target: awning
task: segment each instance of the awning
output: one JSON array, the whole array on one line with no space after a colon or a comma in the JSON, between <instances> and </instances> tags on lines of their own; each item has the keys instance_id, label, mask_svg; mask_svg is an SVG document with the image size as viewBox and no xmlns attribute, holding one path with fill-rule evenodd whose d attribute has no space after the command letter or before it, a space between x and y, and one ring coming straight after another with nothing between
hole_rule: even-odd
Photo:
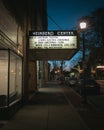
<instances>
[{"instance_id":1,"label":"awning","mask_svg":"<svg viewBox=\"0 0 104 130\"><path fill-rule=\"evenodd\" d=\"M71 49L64 50L63 48L63 50L59 49L54 49L56 50L51 49L53 50L45 49L46 50L42 49L44 50L40 49L41 50L37 49L38 50L35 49L31 49L33 50L29 50L29 56L30 60L69 60L73 55L77 53L78 49L73 49L69 50Z\"/></svg>"}]
</instances>

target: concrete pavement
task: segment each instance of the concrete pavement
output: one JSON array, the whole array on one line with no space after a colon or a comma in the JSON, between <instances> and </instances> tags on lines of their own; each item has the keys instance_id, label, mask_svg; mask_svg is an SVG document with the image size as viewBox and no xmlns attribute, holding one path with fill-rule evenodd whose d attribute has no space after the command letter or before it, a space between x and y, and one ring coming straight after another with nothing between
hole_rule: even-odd
<instances>
[{"instance_id":1,"label":"concrete pavement","mask_svg":"<svg viewBox=\"0 0 104 130\"><path fill-rule=\"evenodd\" d=\"M67 96L69 92L65 93L67 92L63 91L63 87L62 87L55 82L50 82L52 83L47 83L44 87L40 88L38 92L34 96L31 101L17 112L13 117L13 118L6 122L4 126L0 128L2 129L0 130L89 130L88 126L86 124L70 101L69 97Z\"/></svg>"}]
</instances>

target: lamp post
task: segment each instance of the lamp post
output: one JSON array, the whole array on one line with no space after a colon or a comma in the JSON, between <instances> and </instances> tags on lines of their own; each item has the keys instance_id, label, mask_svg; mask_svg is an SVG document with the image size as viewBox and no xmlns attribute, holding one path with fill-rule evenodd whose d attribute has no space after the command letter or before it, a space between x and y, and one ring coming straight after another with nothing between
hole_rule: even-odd
<instances>
[{"instance_id":1,"label":"lamp post","mask_svg":"<svg viewBox=\"0 0 104 130\"><path fill-rule=\"evenodd\" d=\"M87 26L86 22L80 22L80 27L82 34L83 50L83 54L82 63L84 78L83 76L84 79L82 80L85 80L85 74L86 76L85 71L86 66L85 55L85 31ZM83 101L81 102L86 103L87 103L87 98L86 89L86 85L84 81L83 83L82 90L82 95Z\"/></svg>"},{"instance_id":2,"label":"lamp post","mask_svg":"<svg viewBox=\"0 0 104 130\"><path fill-rule=\"evenodd\" d=\"M87 26L86 22L80 22L80 28L82 32L82 36L83 44L83 61L82 59L83 67L83 71L85 68L85 31Z\"/></svg>"}]
</instances>

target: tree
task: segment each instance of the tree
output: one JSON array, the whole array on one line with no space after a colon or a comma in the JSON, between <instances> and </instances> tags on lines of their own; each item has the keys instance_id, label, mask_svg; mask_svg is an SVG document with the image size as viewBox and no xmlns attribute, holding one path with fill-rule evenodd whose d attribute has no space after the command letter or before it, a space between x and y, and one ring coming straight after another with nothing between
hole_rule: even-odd
<instances>
[{"instance_id":1,"label":"tree","mask_svg":"<svg viewBox=\"0 0 104 130\"><path fill-rule=\"evenodd\" d=\"M54 70L57 71L59 69L63 70L64 65L64 61L62 60L63 61L58 61L55 60L51 61L51 62Z\"/></svg>"},{"instance_id":2,"label":"tree","mask_svg":"<svg viewBox=\"0 0 104 130\"><path fill-rule=\"evenodd\" d=\"M87 27L85 35L86 35L86 41L87 47L91 48L92 47L104 47L104 6L103 8L99 8L95 10L88 15L89 16L84 16L79 19L78 22L78 23L82 21L85 21L87 23ZM78 29L80 32L79 26Z\"/></svg>"},{"instance_id":3,"label":"tree","mask_svg":"<svg viewBox=\"0 0 104 130\"><path fill-rule=\"evenodd\" d=\"M104 46L104 6L103 8L99 8L92 12L93 20L92 18L94 25L93 23L93 27L94 31L98 33L99 35L100 37L101 35L102 43L103 48Z\"/></svg>"},{"instance_id":4,"label":"tree","mask_svg":"<svg viewBox=\"0 0 104 130\"><path fill-rule=\"evenodd\" d=\"M95 10L88 15L89 16L84 16L79 19L78 22L85 21L87 24L87 28L85 32L85 46L88 50L92 51L93 49L99 47L103 47L104 49L104 6L103 8L99 8ZM80 31L79 27L78 30Z\"/></svg>"}]
</instances>

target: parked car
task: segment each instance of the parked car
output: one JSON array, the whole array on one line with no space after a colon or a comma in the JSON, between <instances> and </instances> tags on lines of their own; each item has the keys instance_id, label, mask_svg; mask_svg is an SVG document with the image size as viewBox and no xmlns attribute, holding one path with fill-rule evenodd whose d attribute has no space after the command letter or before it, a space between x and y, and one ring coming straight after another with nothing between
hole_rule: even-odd
<instances>
[{"instance_id":1,"label":"parked car","mask_svg":"<svg viewBox=\"0 0 104 130\"><path fill-rule=\"evenodd\" d=\"M65 76L65 84L70 87L75 86L76 86L77 82L77 78L73 77L71 77L67 76L66 78Z\"/></svg>"},{"instance_id":2,"label":"parked car","mask_svg":"<svg viewBox=\"0 0 104 130\"><path fill-rule=\"evenodd\" d=\"M96 95L100 94L100 84L95 81L97 80L95 80L91 78L92 79L81 79L78 81L76 90L82 95L84 93L86 93L88 95L95 95L96 93Z\"/></svg>"},{"instance_id":3,"label":"parked car","mask_svg":"<svg viewBox=\"0 0 104 130\"><path fill-rule=\"evenodd\" d=\"M76 86L77 85L77 81L78 81L76 77L70 77L69 80L69 86Z\"/></svg>"}]
</instances>

